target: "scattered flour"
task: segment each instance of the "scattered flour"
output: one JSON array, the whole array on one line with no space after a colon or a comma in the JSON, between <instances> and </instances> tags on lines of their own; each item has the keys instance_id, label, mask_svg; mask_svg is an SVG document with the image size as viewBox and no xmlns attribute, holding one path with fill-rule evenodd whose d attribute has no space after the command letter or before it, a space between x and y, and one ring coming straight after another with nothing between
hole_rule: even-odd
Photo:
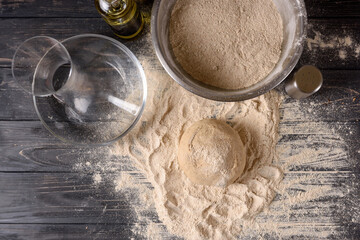
<instances>
[{"instance_id":1,"label":"scattered flour","mask_svg":"<svg viewBox=\"0 0 360 240\"><path fill-rule=\"evenodd\" d=\"M275 148L277 141L277 128L279 121L279 106L282 98L275 92L270 92L257 98L243 102L231 103L222 103L204 99L196 96L184 90L170 79L164 72L153 72L145 67L149 81L159 88L150 92L149 102L139 125L119 142L113 153L129 155L139 169L146 173L147 178L154 188L154 201L157 212L161 220L171 233L190 239L208 238L215 239L232 239L241 233L243 226L243 221L250 221L259 213L270 204L275 195L277 187L283 176L281 170L271 163L276 157ZM193 184L185 175L179 167L177 159L177 153L181 134L194 122L206 118L216 118L228 122L238 133L245 146L247 159L244 175L226 188ZM128 180L123 181L117 181L120 190Z\"/></svg>"},{"instance_id":2,"label":"scattered flour","mask_svg":"<svg viewBox=\"0 0 360 240\"><path fill-rule=\"evenodd\" d=\"M100 174L98 173L97 173L93 175L93 178L94 184L99 184L102 180L102 178Z\"/></svg>"},{"instance_id":3,"label":"scattered flour","mask_svg":"<svg viewBox=\"0 0 360 240\"><path fill-rule=\"evenodd\" d=\"M342 50L339 50L339 56L342 60L346 59L347 56L346 51Z\"/></svg>"},{"instance_id":4,"label":"scattered flour","mask_svg":"<svg viewBox=\"0 0 360 240\"><path fill-rule=\"evenodd\" d=\"M149 101L142 118L135 128L117 145L105 151L109 155L92 162L86 161L77 165L77 168L96 172L93 176L96 185L99 173L102 181L108 177L114 186L114 191L122 194L132 206L137 223L132 227L133 234L149 239L161 239L174 237L170 233L190 239L236 239L237 234L246 239L288 239L293 237L324 239L343 236L348 230L339 228L339 221L360 223L359 209L353 199L359 186L355 186L356 181L350 181L353 177L349 165L349 158L345 141L337 132L340 127L332 126L321 120L319 113L329 112L329 105L319 102L295 101L287 99L281 106L280 141L277 145L278 108L281 98L274 92L240 103L220 103L199 98L183 90L168 77L165 72L154 68L147 61L142 61L149 83ZM249 163L245 168L246 175L225 189L221 188L194 185L182 173L176 161L178 138L184 130L194 122L205 117L213 117L225 120L237 130L246 146ZM347 205L339 205L339 199L347 199ZM333 214L334 209L340 209L341 217ZM149 212L159 216L163 226ZM356 131L349 125L349 132ZM145 177L137 169L141 170Z\"/></svg>"},{"instance_id":5,"label":"scattered flour","mask_svg":"<svg viewBox=\"0 0 360 240\"><path fill-rule=\"evenodd\" d=\"M359 57L360 53L360 45L357 45L355 49L355 57Z\"/></svg>"},{"instance_id":6,"label":"scattered flour","mask_svg":"<svg viewBox=\"0 0 360 240\"><path fill-rule=\"evenodd\" d=\"M326 49L339 49L339 53L338 56L341 60L345 60L349 56L353 56L358 59L360 52L360 43L358 43L350 36L341 37L335 36L325 36L321 33L318 31L312 30L315 34L314 38L307 38L307 46L310 51L312 50L319 49L325 50Z\"/></svg>"}]
</instances>

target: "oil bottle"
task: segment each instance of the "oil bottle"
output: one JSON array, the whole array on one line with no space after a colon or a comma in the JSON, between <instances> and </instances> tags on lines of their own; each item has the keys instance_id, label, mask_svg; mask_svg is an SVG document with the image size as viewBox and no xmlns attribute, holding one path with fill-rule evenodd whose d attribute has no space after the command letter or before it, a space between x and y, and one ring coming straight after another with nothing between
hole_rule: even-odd
<instances>
[{"instance_id":1,"label":"oil bottle","mask_svg":"<svg viewBox=\"0 0 360 240\"><path fill-rule=\"evenodd\" d=\"M98 11L111 28L116 35L121 38L128 39L132 38L139 34L143 28L144 24L143 16L139 10L135 1L133 0L95 0L95 5Z\"/></svg>"}]
</instances>

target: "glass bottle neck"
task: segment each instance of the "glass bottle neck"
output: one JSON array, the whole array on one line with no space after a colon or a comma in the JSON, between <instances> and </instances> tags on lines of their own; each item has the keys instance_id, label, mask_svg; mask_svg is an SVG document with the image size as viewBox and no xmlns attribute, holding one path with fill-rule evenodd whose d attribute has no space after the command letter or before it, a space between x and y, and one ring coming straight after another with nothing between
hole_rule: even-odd
<instances>
[{"instance_id":1,"label":"glass bottle neck","mask_svg":"<svg viewBox=\"0 0 360 240\"><path fill-rule=\"evenodd\" d=\"M106 15L107 18L119 18L126 14L131 8L133 4L133 0L95 0L95 3L98 10L102 15Z\"/></svg>"}]
</instances>

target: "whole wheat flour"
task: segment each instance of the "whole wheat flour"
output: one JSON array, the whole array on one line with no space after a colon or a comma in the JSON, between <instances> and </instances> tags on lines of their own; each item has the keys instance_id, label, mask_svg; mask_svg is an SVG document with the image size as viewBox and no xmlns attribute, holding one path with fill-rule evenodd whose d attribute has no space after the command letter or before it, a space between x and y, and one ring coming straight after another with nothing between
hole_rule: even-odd
<instances>
[{"instance_id":1,"label":"whole wheat flour","mask_svg":"<svg viewBox=\"0 0 360 240\"><path fill-rule=\"evenodd\" d=\"M225 0L221 1L213 0L183 0L177 1L172 12L170 23L170 40L175 57L183 68L197 80L213 86L228 89L238 89L248 87L260 81L270 73L279 60L283 38L283 29L282 20L272 0L261 0L253 1L249 0L241 1Z\"/></svg>"},{"instance_id":2,"label":"whole wheat flour","mask_svg":"<svg viewBox=\"0 0 360 240\"><path fill-rule=\"evenodd\" d=\"M239 239L315 239L343 238L352 230L341 222L352 222L356 226L360 221L358 202L358 184L351 169L358 165L357 157L350 157L359 153L353 140L358 132L357 125L333 123L326 122L334 117L333 112L344 114L349 110L320 97L299 102L286 98L280 108L281 122L279 126L280 140L277 145L277 152L280 158L275 157L273 164L280 166L286 177L279 183L269 181L264 189L272 189L270 193L277 193L268 209L269 196L265 197L266 203L255 219L254 210L249 210L250 214L241 217L233 223L232 234L236 231L242 231ZM172 233L192 239L200 239L200 234L193 222L194 216L198 216L199 221L209 225L205 220L207 215L199 215L200 209L194 212L190 224L182 210L191 208L185 203L179 201L175 209L181 209L174 218L174 210L168 208L165 204L173 195L169 189L169 166L176 163L172 159L151 158L152 162L147 163L149 144L142 150L150 131L159 131L159 125L153 122L160 120L169 122L169 116L179 115L180 121L174 121L181 124L185 121L181 112L188 118L203 100L193 96L191 100L202 100L193 104L182 104L180 98L192 95L177 86L155 62L141 61L150 84L148 104L141 120L124 141L132 140L130 144L94 149L86 153L75 165L75 169L85 173L85 178L92 174L95 189L107 189L109 200L103 201L104 195L98 200L104 217L110 217L116 212L123 212L123 208L130 209L127 213L131 239L177 239ZM261 98L243 103L249 105L249 112L232 109L233 114L224 115L231 120L233 115L248 116L246 122L258 111L266 110L271 120L271 109L277 109L276 102L280 99L271 93ZM253 189L251 175L263 181L270 178L259 177L260 172L259 168L263 163L271 160L259 154L258 165L246 166L245 172L251 172L241 184L244 188ZM244 106L235 104L205 101L206 116L211 115L222 116L221 112L226 111L233 106ZM175 135L171 133L158 140L159 147L152 155L166 156L162 149L168 145L167 137ZM258 138L256 134L261 130L252 131L251 135L256 139L265 139L266 134L274 132L270 128L277 125L272 122ZM229 209L227 214L234 218L233 209L237 209L238 205L229 202L222 205ZM220 225L226 222L210 209L211 216L216 216L219 221L214 230L223 229ZM203 193L189 199L201 199L210 194L211 190L205 187ZM159 161L159 165L166 167L149 169L154 165L154 161ZM237 196L249 196L246 191L237 191ZM262 141L249 145L254 151ZM264 166L270 166L273 173L279 171L272 165L265 163ZM189 126L201 116L195 114L195 119L186 124ZM163 185L153 179L165 178ZM183 199L184 195L178 194L175 199ZM263 206L256 199L253 205ZM189 185L185 183L180 187L189 189ZM164 104L166 110L158 112ZM190 229L196 229L191 233L186 233ZM167 122L166 129L172 129ZM135 157L128 157L130 151ZM191 201L193 208L198 205ZM187 227L186 232L178 233ZM178 227L174 221L181 222ZM356 99L350 94L350 100ZM182 109L173 109L182 105ZM230 123L236 122L237 116ZM224 198L227 194L220 193ZM174 193L180 193L175 188ZM177 167L174 172L179 173ZM221 212L220 216L227 215ZM158 218L160 214L162 223ZM173 107L170 111L169 104ZM229 233L228 238L233 238Z\"/></svg>"},{"instance_id":3,"label":"whole wheat flour","mask_svg":"<svg viewBox=\"0 0 360 240\"><path fill-rule=\"evenodd\" d=\"M245 221L250 221L259 213L270 204L275 195L276 189L282 178L282 171L271 163L276 158L275 149L279 119L279 106L282 98L274 91L248 101L232 103L222 103L204 99L196 96L184 90L170 79L165 72L148 74L154 88L149 90L150 94L148 104L140 124L118 143L113 153L129 156L146 175L154 188L154 201L157 212L161 220L171 233L190 239L233 239L241 232ZM245 147L247 161L242 177L226 188L193 184L185 175L179 166L177 158L179 143L182 132L195 122L207 118L215 118L227 122L237 131Z\"/></svg>"}]
</instances>

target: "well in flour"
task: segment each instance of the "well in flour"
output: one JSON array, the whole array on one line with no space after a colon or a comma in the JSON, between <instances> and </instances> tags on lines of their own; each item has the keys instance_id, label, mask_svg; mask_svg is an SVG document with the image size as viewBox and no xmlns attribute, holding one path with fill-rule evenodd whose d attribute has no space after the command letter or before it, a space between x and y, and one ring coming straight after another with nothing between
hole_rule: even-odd
<instances>
[{"instance_id":1,"label":"well in flour","mask_svg":"<svg viewBox=\"0 0 360 240\"><path fill-rule=\"evenodd\" d=\"M244 169L246 161L246 156L244 146L237 132L224 122L214 119L204 119L193 124L184 132L181 138L178 150L178 159L180 168L182 169L184 173L193 183L197 184L224 187L234 182L242 173Z\"/></svg>"}]
</instances>

